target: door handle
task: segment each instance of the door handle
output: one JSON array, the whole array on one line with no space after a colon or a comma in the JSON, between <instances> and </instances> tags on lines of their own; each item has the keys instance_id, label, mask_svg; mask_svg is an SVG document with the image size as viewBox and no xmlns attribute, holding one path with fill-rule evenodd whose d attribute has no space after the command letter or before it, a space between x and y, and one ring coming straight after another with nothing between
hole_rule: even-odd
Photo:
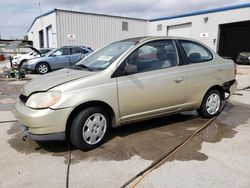
<instances>
[{"instance_id":1,"label":"door handle","mask_svg":"<svg viewBox=\"0 0 250 188\"><path fill-rule=\"evenodd\" d=\"M179 83L181 82L185 79L183 78L178 78L174 80L176 81L174 82Z\"/></svg>"},{"instance_id":2,"label":"door handle","mask_svg":"<svg viewBox=\"0 0 250 188\"><path fill-rule=\"evenodd\" d=\"M219 69L216 71L221 72L223 71L223 69Z\"/></svg>"}]
</instances>

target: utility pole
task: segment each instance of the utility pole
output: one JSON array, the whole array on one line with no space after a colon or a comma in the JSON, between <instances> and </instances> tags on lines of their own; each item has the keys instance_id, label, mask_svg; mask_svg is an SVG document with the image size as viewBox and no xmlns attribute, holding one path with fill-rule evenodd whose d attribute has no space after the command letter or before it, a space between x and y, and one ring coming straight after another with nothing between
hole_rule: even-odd
<instances>
[{"instance_id":1,"label":"utility pole","mask_svg":"<svg viewBox=\"0 0 250 188\"><path fill-rule=\"evenodd\" d=\"M72 0L69 0L70 11L71 10L72 12Z\"/></svg>"},{"instance_id":2,"label":"utility pole","mask_svg":"<svg viewBox=\"0 0 250 188\"><path fill-rule=\"evenodd\" d=\"M39 15L43 14L42 13L42 10L40 0L39 1ZM41 25L43 28L43 16L41 19Z\"/></svg>"},{"instance_id":3,"label":"utility pole","mask_svg":"<svg viewBox=\"0 0 250 188\"><path fill-rule=\"evenodd\" d=\"M39 13L41 16L41 4L39 0Z\"/></svg>"}]
</instances>

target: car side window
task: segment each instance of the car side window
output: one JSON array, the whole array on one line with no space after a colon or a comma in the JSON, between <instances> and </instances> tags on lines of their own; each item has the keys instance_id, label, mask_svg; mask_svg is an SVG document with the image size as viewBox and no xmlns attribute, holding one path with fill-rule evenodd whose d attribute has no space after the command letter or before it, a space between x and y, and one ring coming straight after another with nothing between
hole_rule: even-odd
<instances>
[{"instance_id":1,"label":"car side window","mask_svg":"<svg viewBox=\"0 0 250 188\"><path fill-rule=\"evenodd\" d=\"M86 54L90 52L84 49L81 49L84 54Z\"/></svg>"},{"instance_id":2,"label":"car side window","mask_svg":"<svg viewBox=\"0 0 250 188\"><path fill-rule=\"evenodd\" d=\"M212 60L213 57L211 52L205 47L202 45L195 42L189 41L181 40L179 41L185 52L188 59L190 63L199 63L208 61Z\"/></svg>"},{"instance_id":3,"label":"car side window","mask_svg":"<svg viewBox=\"0 0 250 188\"><path fill-rule=\"evenodd\" d=\"M57 50L53 53L52 52L52 56L60 56L69 55L69 48L61 48Z\"/></svg>"},{"instance_id":4,"label":"car side window","mask_svg":"<svg viewBox=\"0 0 250 188\"><path fill-rule=\"evenodd\" d=\"M74 47L72 48L71 49L71 54L75 54L84 53L82 49L78 47Z\"/></svg>"},{"instance_id":5,"label":"car side window","mask_svg":"<svg viewBox=\"0 0 250 188\"><path fill-rule=\"evenodd\" d=\"M126 62L127 64L136 65L137 67L137 73L149 71L177 66L178 63L176 49L174 44L172 40L162 40L158 41L150 42L140 47L136 50L127 58Z\"/></svg>"}]
</instances>

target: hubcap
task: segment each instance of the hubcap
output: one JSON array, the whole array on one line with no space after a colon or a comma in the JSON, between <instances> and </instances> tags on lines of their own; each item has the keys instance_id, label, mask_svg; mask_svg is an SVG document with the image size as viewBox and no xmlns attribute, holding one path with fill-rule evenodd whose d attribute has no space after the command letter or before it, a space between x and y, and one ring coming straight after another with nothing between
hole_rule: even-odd
<instances>
[{"instance_id":1,"label":"hubcap","mask_svg":"<svg viewBox=\"0 0 250 188\"><path fill-rule=\"evenodd\" d=\"M211 115L213 115L217 113L220 107L221 100L220 99L219 95L215 93L211 94L208 98L206 102L206 106L207 112Z\"/></svg>"},{"instance_id":2,"label":"hubcap","mask_svg":"<svg viewBox=\"0 0 250 188\"><path fill-rule=\"evenodd\" d=\"M96 113L92 115L91 115L86 121L83 127L82 134L84 141L89 144L92 145L96 144L101 141L106 131L107 125L107 121L105 117L101 114L100 113Z\"/></svg>"},{"instance_id":3,"label":"hubcap","mask_svg":"<svg viewBox=\"0 0 250 188\"><path fill-rule=\"evenodd\" d=\"M40 73L47 73L48 69L47 65L43 64L41 65L39 65L38 69Z\"/></svg>"}]
</instances>

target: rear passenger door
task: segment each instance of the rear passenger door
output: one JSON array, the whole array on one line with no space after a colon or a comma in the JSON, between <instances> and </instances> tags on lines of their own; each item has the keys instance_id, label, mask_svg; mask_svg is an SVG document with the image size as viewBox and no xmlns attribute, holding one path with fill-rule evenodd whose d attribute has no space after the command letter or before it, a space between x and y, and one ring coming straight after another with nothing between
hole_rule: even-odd
<instances>
[{"instance_id":1,"label":"rear passenger door","mask_svg":"<svg viewBox=\"0 0 250 188\"><path fill-rule=\"evenodd\" d=\"M120 66L122 73L126 64L136 65L138 70L135 74L118 76L117 80L118 88L118 98L121 118L123 122L129 122L134 120L143 119L152 116L152 115L163 114L167 112L171 112L176 111L181 108L185 94L186 82L186 74L178 68L178 57L174 42L171 40L161 40L147 43L135 50Z\"/></svg>"}]
</instances>

